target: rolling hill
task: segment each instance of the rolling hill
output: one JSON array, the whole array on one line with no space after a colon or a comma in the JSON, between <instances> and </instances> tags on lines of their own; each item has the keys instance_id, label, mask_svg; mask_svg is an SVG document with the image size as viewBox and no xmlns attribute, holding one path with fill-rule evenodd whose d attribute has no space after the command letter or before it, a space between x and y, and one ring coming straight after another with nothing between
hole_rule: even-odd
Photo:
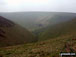
<instances>
[{"instance_id":1,"label":"rolling hill","mask_svg":"<svg viewBox=\"0 0 76 57\"><path fill-rule=\"evenodd\" d=\"M47 30L46 29L44 33L43 31L40 35L39 41L35 43L30 43L22 45L13 46L2 48L0 48L0 56L4 57L2 56L7 57L61 57L60 54L62 52L70 52L68 53L73 52L75 53L76 51L76 18L75 18L69 21L54 25L55 26L50 26Z\"/></svg>"},{"instance_id":2,"label":"rolling hill","mask_svg":"<svg viewBox=\"0 0 76 57\"><path fill-rule=\"evenodd\" d=\"M0 17L0 47L8 46L13 45L22 44L30 42L33 42L37 40L32 33L31 33L26 29L17 24L16 24L13 22L1 16Z\"/></svg>"},{"instance_id":3,"label":"rolling hill","mask_svg":"<svg viewBox=\"0 0 76 57\"><path fill-rule=\"evenodd\" d=\"M60 12L15 12L11 13L12 12L8 13L0 13L0 15L5 17L10 20L15 21L13 22L17 23L22 26L26 28L31 31L32 31L46 27L49 25L57 24L58 23L67 21L75 17L76 15L76 13L72 13Z\"/></svg>"},{"instance_id":4,"label":"rolling hill","mask_svg":"<svg viewBox=\"0 0 76 57\"><path fill-rule=\"evenodd\" d=\"M37 20L38 23L33 23L36 24L39 26L36 30L33 31L34 34L38 36L38 40L36 36L36 38L31 38L30 41L34 39L39 41L35 42L36 43L29 43L20 45L16 45L2 48L0 48L0 56L3 57L60 57L60 53L63 52L70 52L68 53L73 52L75 53L76 51L76 15L74 14L68 14L64 13L64 14L57 13L57 15L54 15L54 18L53 16L51 20L50 17L46 17L44 20L44 16L42 19ZM15 27L14 29L15 31L11 31L17 35L19 32L20 30L22 34L24 33L22 33L23 31L20 29L23 29L19 26L16 26L17 31L15 30ZM7 36L3 34L7 34L4 32L8 30L9 29L3 30L3 29L2 27L0 30L1 33L0 34L1 36L0 37L5 37ZM21 34L20 34L16 37L18 37L19 35L19 38ZM44 27L41 26L46 25L45 24L47 25ZM11 32L10 31L9 35L11 34ZM48 21L49 23L48 25L47 23ZM19 40L22 39L21 37ZM11 24L14 25L14 23ZM32 17L32 12L31 15ZM33 29L35 28L34 26ZM40 27L43 28L38 28ZM17 32L18 30L18 33L16 33ZM39 14L41 14L40 12ZM10 28L9 32L10 30L11 30ZM31 37L30 35L29 37ZM14 43L14 40L13 41Z\"/></svg>"},{"instance_id":5,"label":"rolling hill","mask_svg":"<svg viewBox=\"0 0 76 57\"><path fill-rule=\"evenodd\" d=\"M40 33L39 38L39 39L43 41L43 40L47 40L49 38L50 39L51 38L55 38L61 36L69 35L73 34L71 35L76 35L75 32L76 34L76 18L73 19L65 22L64 22L51 26L45 29L41 29L44 31ZM41 31L41 30L40 29L40 31Z\"/></svg>"}]
</instances>

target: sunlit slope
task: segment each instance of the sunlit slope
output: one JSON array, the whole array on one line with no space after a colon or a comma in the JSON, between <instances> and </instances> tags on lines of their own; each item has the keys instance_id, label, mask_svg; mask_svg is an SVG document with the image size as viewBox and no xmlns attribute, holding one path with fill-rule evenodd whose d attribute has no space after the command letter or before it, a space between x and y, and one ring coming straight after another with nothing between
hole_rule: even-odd
<instances>
[{"instance_id":1,"label":"sunlit slope","mask_svg":"<svg viewBox=\"0 0 76 57\"><path fill-rule=\"evenodd\" d=\"M37 41L36 40L36 39L33 35L32 33L31 33L26 29L16 24L11 21L10 21L5 18L0 16L0 47L13 45L26 43L31 42Z\"/></svg>"},{"instance_id":2,"label":"sunlit slope","mask_svg":"<svg viewBox=\"0 0 76 57\"><path fill-rule=\"evenodd\" d=\"M56 38L57 37L65 35L63 36L67 35L71 35L70 34L76 35L75 33L76 31L76 18L74 19L73 19L69 21L66 22L62 22L62 23L51 26L47 29L46 29L42 32L39 34L39 40L44 40L52 38Z\"/></svg>"}]
</instances>

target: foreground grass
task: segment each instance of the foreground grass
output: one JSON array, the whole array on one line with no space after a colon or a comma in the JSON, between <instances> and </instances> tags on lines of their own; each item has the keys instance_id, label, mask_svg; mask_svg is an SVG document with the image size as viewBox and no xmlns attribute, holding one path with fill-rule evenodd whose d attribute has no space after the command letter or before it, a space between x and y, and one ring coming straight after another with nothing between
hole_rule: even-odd
<instances>
[{"instance_id":1,"label":"foreground grass","mask_svg":"<svg viewBox=\"0 0 76 57\"><path fill-rule=\"evenodd\" d=\"M59 57L60 52L64 51L65 49L64 50L65 43L69 41L73 38L75 38L75 36L69 35L65 35L67 36L62 36L48 40L35 43L31 43L22 45L13 46L2 48L0 48L0 56L5 57ZM74 42L74 47L76 44L76 42Z\"/></svg>"}]
</instances>

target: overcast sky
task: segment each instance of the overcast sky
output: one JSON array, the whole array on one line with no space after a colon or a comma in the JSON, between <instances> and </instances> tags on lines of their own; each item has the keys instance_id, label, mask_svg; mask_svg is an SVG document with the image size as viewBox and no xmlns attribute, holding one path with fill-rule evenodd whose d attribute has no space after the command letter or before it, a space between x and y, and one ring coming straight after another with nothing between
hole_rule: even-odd
<instances>
[{"instance_id":1,"label":"overcast sky","mask_svg":"<svg viewBox=\"0 0 76 57\"><path fill-rule=\"evenodd\" d=\"M49 11L52 12L50 11L63 12L75 12L76 14L76 0L0 0L0 12L14 12L27 11Z\"/></svg>"}]
</instances>

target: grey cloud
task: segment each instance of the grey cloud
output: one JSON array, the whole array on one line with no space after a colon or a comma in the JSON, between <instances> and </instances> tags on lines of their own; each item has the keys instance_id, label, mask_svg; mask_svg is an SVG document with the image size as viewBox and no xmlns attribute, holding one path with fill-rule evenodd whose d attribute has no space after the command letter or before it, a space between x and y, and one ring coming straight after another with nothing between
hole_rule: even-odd
<instances>
[{"instance_id":1,"label":"grey cloud","mask_svg":"<svg viewBox=\"0 0 76 57\"><path fill-rule=\"evenodd\" d=\"M38 4L38 3L36 3L35 4L31 2L30 3L26 3L27 0L21 0L26 2L21 2L19 5L9 5L5 2L5 0L0 0L0 12L17 12L17 11L56 11L56 12L73 12L76 13L76 0L47 0L47 2L44 3L44 2ZM7 1L7 0L6 0ZM30 1L30 0L29 1Z\"/></svg>"}]
</instances>

